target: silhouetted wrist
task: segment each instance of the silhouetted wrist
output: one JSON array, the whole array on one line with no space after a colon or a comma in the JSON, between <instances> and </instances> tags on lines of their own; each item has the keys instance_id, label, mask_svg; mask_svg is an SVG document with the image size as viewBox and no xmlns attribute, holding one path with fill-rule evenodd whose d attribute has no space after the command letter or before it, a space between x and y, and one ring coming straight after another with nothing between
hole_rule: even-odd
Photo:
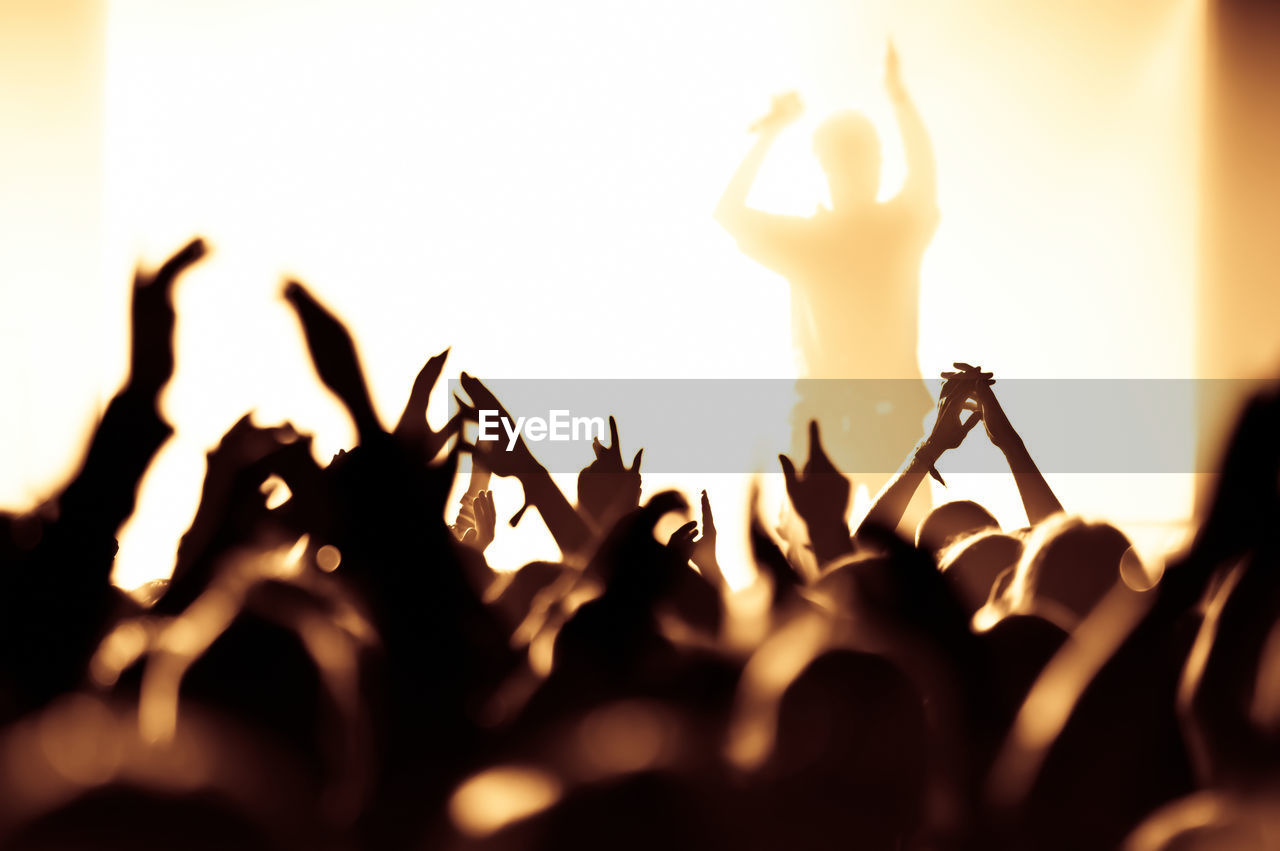
<instances>
[{"instance_id":1,"label":"silhouetted wrist","mask_svg":"<svg viewBox=\"0 0 1280 851\"><path fill-rule=\"evenodd\" d=\"M810 543L820 564L825 564L848 555L853 549L850 530L847 522L842 520L837 522L809 526Z\"/></svg>"},{"instance_id":2,"label":"silhouetted wrist","mask_svg":"<svg viewBox=\"0 0 1280 851\"><path fill-rule=\"evenodd\" d=\"M937 462L945 450L933 442L931 438L925 438L914 449L907 467L906 473L924 473Z\"/></svg>"},{"instance_id":3,"label":"silhouetted wrist","mask_svg":"<svg viewBox=\"0 0 1280 851\"><path fill-rule=\"evenodd\" d=\"M548 470L540 463L535 460L529 468L516 475L524 490L527 503L534 504L536 494L545 494L548 487L555 487L554 483Z\"/></svg>"}]
</instances>

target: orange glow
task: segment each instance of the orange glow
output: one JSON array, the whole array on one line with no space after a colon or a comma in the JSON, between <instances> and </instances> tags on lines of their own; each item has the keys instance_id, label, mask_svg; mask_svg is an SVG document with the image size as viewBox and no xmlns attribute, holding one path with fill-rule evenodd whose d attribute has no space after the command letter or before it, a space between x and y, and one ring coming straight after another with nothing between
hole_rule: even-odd
<instances>
[{"instance_id":1,"label":"orange glow","mask_svg":"<svg viewBox=\"0 0 1280 851\"><path fill-rule=\"evenodd\" d=\"M677 753L674 718L661 704L638 701L623 701L593 711L579 726L578 735L579 758L588 776L601 777L650 769L658 765L663 756Z\"/></svg>"},{"instance_id":2,"label":"orange glow","mask_svg":"<svg viewBox=\"0 0 1280 851\"><path fill-rule=\"evenodd\" d=\"M326 572L332 572L338 568L341 562L341 554L339 550L331 545L324 545L316 552L316 563L319 568Z\"/></svg>"},{"instance_id":3,"label":"orange glow","mask_svg":"<svg viewBox=\"0 0 1280 851\"><path fill-rule=\"evenodd\" d=\"M487 770L472 777L459 786L450 800L449 810L454 824L463 834L477 838L487 836L510 824L547 809L559 799L561 793L559 781L547 773L536 769L516 766L504 766Z\"/></svg>"}]
</instances>

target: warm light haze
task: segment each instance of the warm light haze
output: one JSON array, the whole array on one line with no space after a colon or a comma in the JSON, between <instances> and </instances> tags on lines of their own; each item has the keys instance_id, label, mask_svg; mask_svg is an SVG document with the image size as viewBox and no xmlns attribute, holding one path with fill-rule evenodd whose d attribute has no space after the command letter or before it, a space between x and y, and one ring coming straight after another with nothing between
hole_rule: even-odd
<instances>
[{"instance_id":1,"label":"warm light haze","mask_svg":"<svg viewBox=\"0 0 1280 851\"><path fill-rule=\"evenodd\" d=\"M6 49L0 61L51 94L39 104L7 94L0 107L6 142L41 170L28 176L19 156L2 165L4 356L25 366L0 378L0 393L18 402L0 420L4 505L20 509L41 498L68 470L76 446L123 376L128 281L136 259L155 264L194 233L205 235L213 251L178 287L178 373L162 403L177 431L144 480L140 508L123 534L115 579L126 589L168 572L177 540L196 509L206 450L248 409L260 424L285 420L310 433L323 460L355 439L340 409L313 376L296 324L279 296L284 274L298 276L350 324L383 418L394 418L422 361L452 344L446 376L783 378L794 374L785 282L742 256L709 216L721 188L750 141L745 128L777 91L799 90L808 109L771 154L751 203L768 210L808 214L825 196L808 141L817 122L835 107L860 107L874 119L885 146L885 196L902 180L903 162L881 81L886 40L892 38L936 149L941 223L923 264L919 362L927 377L960 358L1008 377L1192 377L1198 123L1204 10L1198 0L1029 4L909 2L561 3L231 2L199 7L153 0L116 0L78 23L82 44L51 40L82 64L74 97L57 97L54 64ZM1077 476L1048 473L1065 504L1139 525L1182 522L1191 510L1191 480L1182 476ZM1021 504L1003 476L949 477L953 492L978 498L1016 526ZM729 548L741 522L745 475L683 486L710 488ZM550 554L555 548L540 525L529 521L499 536L490 553ZM495 483L500 519L520 506L518 485ZM441 292L465 301L465 323L432 310ZM52 4L30 12L52 33L67 12ZM761 455L771 501L784 495L770 454ZM45 213L73 195L82 205L73 218ZM646 444L622 422L623 453ZM430 414L438 426L449 413L439 391ZM73 154L85 161L80 171L57 170ZM91 375L71 377L75 363L91 363ZM668 482L646 477L646 494ZM58 335L57 356L41 340ZM995 451L975 440L964 451Z\"/></svg>"}]
</instances>

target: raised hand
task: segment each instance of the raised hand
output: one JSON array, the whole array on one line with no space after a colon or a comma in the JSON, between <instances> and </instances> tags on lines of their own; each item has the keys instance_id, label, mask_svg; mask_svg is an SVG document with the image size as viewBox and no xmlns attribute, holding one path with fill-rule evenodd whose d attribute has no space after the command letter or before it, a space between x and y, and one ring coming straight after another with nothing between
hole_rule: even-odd
<instances>
[{"instance_id":1,"label":"raised hand","mask_svg":"<svg viewBox=\"0 0 1280 851\"><path fill-rule=\"evenodd\" d=\"M955 364L961 372L942 374L946 381L940 395L937 417L930 434L915 447L900 470L875 498L871 508L858 527L856 537L861 543L875 542L875 529L895 530L898 526L913 495L923 482L926 472L945 486L945 482L937 470L936 463L944 452L960 445L979 420L976 403L968 395L976 383L985 383L990 376L966 364ZM962 418L967 410L971 413L967 419Z\"/></svg>"},{"instance_id":2,"label":"raised hand","mask_svg":"<svg viewBox=\"0 0 1280 851\"><path fill-rule=\"evenodd\" d=\"M271 516L287 538L325 525L322 510L324 487L323 478L310 453L311 437L299 434L289 423L274 427L258 427L246 413L226 432L217 446L207 453L207 470L197 513L180 544L174 571L168 589L157 605L160 612L175 613L190 604L207 587L220 556L230 548L245 543L244 536L262 534L262 522ZM288 502L271 512L268 508L268 495L262 491L263 484L273 473L285 481L292 495Z\"/></svg>"},{"instance_id":3,"label":"raised hand","mask_svg":"<svg viewBox=\"0 0 1280 851\"><path fill-rule=\"evenodd\" d=\"M981 419L978 404L965 395L957 393L941 398L939 404L939 412L928 439L937 450L947 450L957 448L972 429ZM963 418L966 412L970 413L969 418Z\"/></svg>"},{"instance_id":4,"label":"raised hand","mask_svg":"<svg viewBox=\"0 0 1280 851\"><path fill-rule=\"evenodd\" d=\"M311 436L300 434L287 422L279 426L261 427L253 424L250 414L246 414L226 432L218 445L207 454L207 468L202 505L221 494L230 509L244 512L246 517L262 518L267 509L267 496L261 486L272 475L278 476L288 487L291 499L272 514L279 518L286 518L299 534L311 526L323 525L325 487L320 469L311 455Z\"/></svg>"},{"instance_id":5,"label":"raised hand","mask_svg":"<svg viewBox=\"0 0 1280 851\"><path fill-rule=\"evenodd\" d=\"M717 533L711 511L708 497L705 490L701 492L701 535L698 534L699 521L691 521L682 525L670 537L668 545L686 561L692 561L698 568L704 579L718 588L723 588L726 584L715 553Z\"/></svg>"},{"instance_id":6,"label":"raised hand","mask_svg":"<svg viewBox=\"0 0 1280 851\"><path fill-rule=\"evenodd\" d=\"M990 386L983 384L976 389L973 397L978 403L981 417L989 440L998 448L1006 452L1023 446L1022 439L1012 425Z\"/></svg>"},{"instance_id":7,"label":"raised hand","mask_svg":"<svg viewBox=\"0 0 1280 851\"><path fill-rule=\"evenodd\" d=\"M707 492L703 489L700 500L701 516L701 535L694 543L691 555L691 559L707 579L722 588L726 585L722 570L719 564L716 551L717 533Z\"/></svg>"},{"instance_id":8,"label":"raised hand","mask_svg":"<svg viewBox=\"0 0 1280 851\"><path fill-rule=\"evenodd\" d=\"M670 537L668 541L668 546L677 553L681 560L686 562L691 558L695 545L695 539L697 535L697 521L689 521L678 528Z\"/></svg>"},{"instance_id":9,"label":"raised hand","mask_svg":"<svg viewBox=\"0 0 1280 851\"><path fill-rule=\"evenodd\" d=\"M783 453L778 456L784 477L788 494L797 511L805 520L844 517L848 509L851 486L849 482L832 463L822 447L819 428L815 419L809 422L809 456L802 473L798 473L791 459Z\"/></svg>"},{"instance_id":10,"label":"raised hand","mask_svg":"<svg viewBox=\"0 0 1280 851\"><path fill-rule=\"evenodd\" d=\"M431 394L439 378L450 351L447 347L443 352L429 359L417 375L404 409L394 430L394 435L408 447L420 449L428 461L435 458L450 438L460 433L465 417L465 408L461 407L458 413L451 417L440 431L433 430L427 421L426 414Z\"/></svg>"},{"instance_id":11,"label":"raised hand","mask_svg":"<svg viewBox=\"0 0 1280 851\"><path fill-rule=\"evenodd\" d=\"M495 475L506 477L513 476L518 478L536 473L541 468L521 435L509 449L506 441L477 441L475 445L467 447L482 464ZM500 418L515 421L493 394L479 379L462 372L460 376L460 383L471 400L470 404L455 397L460 407L460 415L465 419L474 419L480 409L497 411Z\"/></svg>"},{"instance_id":12,"label":"raised hand","mask_svg":"<svg viewBox=\"0 0 1280 851\"><path fill-rule=\"evenodd\" d=\"M464 495L461 500L462 505L457 522L453 528L455 534L462 543L474 548L482 553L494 539L496 531L496 512L491 491L483 490L472 496Z\"/></svg>"},{"instance_id":13,"label":"raised hand","mask_svg":"<svg viewBox=\"0 0 1280 851\"><path fill-rule=\"evenodd\" d=\"M884 72L884 85L892 103L903 145L907 168L907 174L897 198L909 203L918 215L927 215L935 225L937 220L937 181L934 151L927 129L912 100L903 80L898 54L891 40L887 43Z\"/></svg>"},{"instance_id":14,"label":"raised hand","mask_svg":"<svg viewBox=\"0 0 1280 851\"><path fill-rule=\"evenodd\" d=\"M135 510L137 487L156 453L174 431L159 413L157 399L174 372L173 338L176 319L171 292L177 277L207 253L204 242L197 237L170 258L154 274L136 271L131 297L132 332L128 379L102 413L77 472L48 505L57 508L54 516L38 510L29 517L38 534L17 552L6 549L0 601L0 702L0 719L20 707L33 708L72 688L83 679L85 667L117 601L110 578L118 545L115 535ZM0 550L10 543L6 527L14 518L0 511ZM22 558L29 566L22 569L11 566L7 558Z\"/></svg>"},{"instance_id":15,"label":"raised hand","mask_svg":"<svg viewBox=\"0 0 1280 851\"><path fill-rule=\"evenodd\" d=\"M475 445L461 444L461 448L472 452L473 459L495 475L516 477L521 483L525 494L525 503L510 520L511 525L516 525L529 505L536 506L564 555L569 556L582 555L594 538L586 523L564 496L548 472L534 457L523 438L519 437L509 449L506 441L477 441ZM501 418L512 419L490 390L479 380L463 372L460 377L462 387L471 399L470 404L461 399L456 399L460 407L460 415L467 419L474 419L478 410L494 410Z\"/></svg>"},{"instance_id":16,"label":"raised hand","mask_svg":"<svg viewBox=\"0 0 1280 851\"><path fill-rule=\"evenodd\" d=\"M578 500L580 509L599 527L609 526L621 515L639 506L642 482L640 468L644 449L637 450L629 469L622 459L618 429L615 418L610 416L610 446L604 446L597 437L592 444L595 459L578 474Z\"/></svg>"},{"instance_id":17,"label":"raised hand","mask_svg":"<svg viewBox=\"0 0 1280 851\"><path fill-rule=\"evenodd\" d=\"M776 95L772 98L770 112L753 122L749 129L752 133L775 133L793 123L803 114L804 104L797 92L792 91Z\"/></svg>"},{"instance_id":18,"label":"raised hand","mask_svg":"<svg viewBox=\"0 0 1280 851\"><path fill-rule=\"evenodd\" d=\"M884 71L884 81L887 92L895 99L905 97L906 91L901 76L900 60L895 45L891 39L887 41Z\"/></svg>"},{"instance_id":19,"label":"raised hand","mask_svg":"<svg viewBox=\"0 0 1280 851\"><path fill-rule=\"evenodd\" d=\"M279 426L261 427L254 424L250 413L246 413L225 433L217 446L206 455L212 472L220 475L237 470L252 468L266 458L287 447L298 447L309 457L310 437L300 434L287 422Z\"/></svg>"},{"instance_id":20,"label":"raised hand","mask_svg":"<svg viewBox=\"0 0 1280 851\"><path fill-rule=\"evenodd\" d=\"M638 478L640 464L643 454L643 448L637 451L630 468L625 466L622 458L618 430L615 418L610 415L609 420L611 444L607 447L601 443L598 437L593 439L593 451L599 465L597 471L607 473L629 473Z\"/></svg>"},{"instance_id":21,"label":"raised hand","mask_svg":"<svg viewBox=\"0 0 1280 851\"><path fill-rule=\"evenodd\" d=\"M945 381L939 397L947 397L961 391L967 396L971 396L979 386L984 385L989 386L995 383L992 372L983 371L980 366L975 366L962 362L953 362L954 371L945 371L940 374Z\"/></svg>"},{"instance_id":22,"label":"raised hand","mask_svg":"<svg viewBox=\"0 0 1280 851\"><path fill-rule=\"evenodd\" d=\"M179 275L191 267L207 253L207 245L198 236L173 255L153 274L147 274L140 269L135 272L131 307L132 335L129 384L157 392L171 378L174 369L173 336L175 317L172 295L173 286Z\"/></svg>"},{"instance_id":23,"label":"raised hand","mask_svg":"<svg viewBox=\"0 0 1280 851\"><path fill-rule=\"evenodd\" d=\"M299 318L315 369L321 380L339 399L347 409L356 426L360 441L364 443L384 433L373 407L351 335L341 321L317 301L301 283L292 280L285 285L284 296Z\"/></svg>"},{"instance_id":24,"label":"raised hand","mask_svg":"<svg viewBox=\"0 0 1280 851\"><path fill-rule=\"evenodd\" d=\"M1030 523L1035 524L1063 510L1062 506L1029 454L1021 437L1012 425L994 393L990 373L980 373L982 379L973 384L970 390L970 398L976 402L989 439L1004 455L1009 465ZM969 368L972 374L978 368Z\"/></svg>"},{"instance_id":25,"label":"raised hand","mask_svg":"<svg viewBox=\"0 0 1280 851\"><path fill-rule=\"evenodd\" d=\"M980 419L978 404L971 397L978 386L985 386L992 382L991 373L983 373L980 368L961 363L955 363L960 372L945 372L941 374L945 381L939 397L938 413L930 434L917 454L922 458L928 457L928 472L936 480L945 486L945 481L936 469L936 460L947 450L957 448ZM972 414L966 419L962 418L966 411Z\"/></svg>"},{"instance_id":26,"label":"raised hand","mask_svg":"<svg viewBox=\"0 0 1280 851\"><path fill-rule=\"evenodd\" d=\"M203 239L195 238L164 262L154 274L136 271L132 290L130 370L126 383L110 402L93 435L82 466L58 498L65 529L78 529L70 535L85 540L100 540L114 555L116 531L134 511L137 487L156 452L174 432L159 414L158 397L173 374L175 313L171 294L177 278L208 252Z\"/></svg>"},{"instance_id":27,"label":"raised hand","mask_svg":"<svg viewBox=\"0 0 1280 851\"><path fill-rule=\"evenodd\" d=\"M824 562L842 555L851 549L847 519L851 489L850 482L832 463L823 449L817 423L811 419L809 426L809 457L802 474L798 474L791 459L784 454L779 456L788 494L797 512L806 522L816 555Z\"/></svg>"}]
</instances>

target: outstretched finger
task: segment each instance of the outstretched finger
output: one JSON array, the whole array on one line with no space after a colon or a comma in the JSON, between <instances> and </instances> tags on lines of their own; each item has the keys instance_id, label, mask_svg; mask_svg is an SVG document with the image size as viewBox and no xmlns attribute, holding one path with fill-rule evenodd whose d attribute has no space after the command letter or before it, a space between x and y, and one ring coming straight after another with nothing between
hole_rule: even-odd
<instances>
[{"instance_id":1,"label":"outstretched finger","mask_svg":"<svg viewBox=\"0 0 1280 851\"><path fill-rule=\"evenodd\" d=\"M675 531L669 538L668 545L673 548L683 552L688 552L692 547L696 533L697 522L691 521L684 524Z\"/></svg>"},{"instance_id":2,"label":"outstretched finger","mask_svg":"<svg viewBox=\"0 0 1280 851\"><path fill-rule=\"evenodd\" d=\"M315 370L322 381L346 407L356 426L362 443L382 431L372 404L354 343L346 326L326 308L299 282L291 280L285 286L284 295L299 319Z\"/></svg>"},{"instance_id":3,"label":"outstretched finger","mask_svg":"<svg viewBox=\"0 0 1280 851\"><path fill-rule=\"evenodd\" d=\"M673 534L672 537L687 537L691 539L695 534L697 529L697 521L688 521L680 526Z\"/></svg>"},{"instance_id":4,"label":"outstretched finger","mask_svg":"<svg viewBox=\"0 0 1280 851\"><path fill-rule=\"evenodd\" d=\"M788 492L792 491L797 485L797 476L794 464L790 458L785 454L779 454L778 458L784 477L784 479Z\"/></svg>"},{"instance_id":5,"label":"outstretched finger","mask_svg":"<svg viewBox=\"0 0 1280 851\"><path fill-rule=\"evenodd\" d=\"M195 237L186 245L166 260L152 277L147 280L148 284L153 283L166 287L170 286L179 275L206 255L208 247L202 237Z\"/></svg>"},{"instance_id":6,"label":"outstretched finger","mask_svg":"<svg viewBox=\"0 0 1280 851\"><path fill-rule=\"evenodd\" d=\"M967 395L953 394L944 399L940 407L939 415L939 419L942 419L957 415L963 409L969 400Z\"/></svg>"},{"instance_id":7,"label":"outstretched finger","mask_svg":"<svg viewBox=\"0 0 1280 851\"><path fill-rule=\"evenodd\" d=\"M473 504L473 507L479 517L483 519L488 523L492 523L496 518L496 513L492 495L492 491L486 490L480 492Z\"/></svg>"},{"instance_id":8,"label":"outstretched finger","mask_svg":"<svg viewBox=\"0 0 1280 851\"><path fill-rule=\"evenodd\" d=\"M808 463L806 467L806 471L829 472L835 472L836 470L822 444L819 427L816 421L811 419L809 429L810 449Z\"/></svg>"},{"instance_id":9,"label":"outstretched finger","mask_svg":"<svg viewBox=\"0 0 1280 851\"><path fill-rule=\"evenodd\" d=\"M446 348L443 352L430 358L418 373L403 411L393 433L399 435L409 434L426 429L425 421L426 413L432 391L437 383L450 350Z\"/></svg>"},{"instance_id":10,"label":"outstretched finger","mask_svg":"<svg viewBox=\"0 0 1280 851\"><path fill-rule=\"evenodd\" d=\"M498 401L495 395L478 379L463 371L460 375L460 381L463 388L471 398L473 406L477 409L497 411L500 417L510 418L506 410Z\"/></svg>"}]
</instances>

